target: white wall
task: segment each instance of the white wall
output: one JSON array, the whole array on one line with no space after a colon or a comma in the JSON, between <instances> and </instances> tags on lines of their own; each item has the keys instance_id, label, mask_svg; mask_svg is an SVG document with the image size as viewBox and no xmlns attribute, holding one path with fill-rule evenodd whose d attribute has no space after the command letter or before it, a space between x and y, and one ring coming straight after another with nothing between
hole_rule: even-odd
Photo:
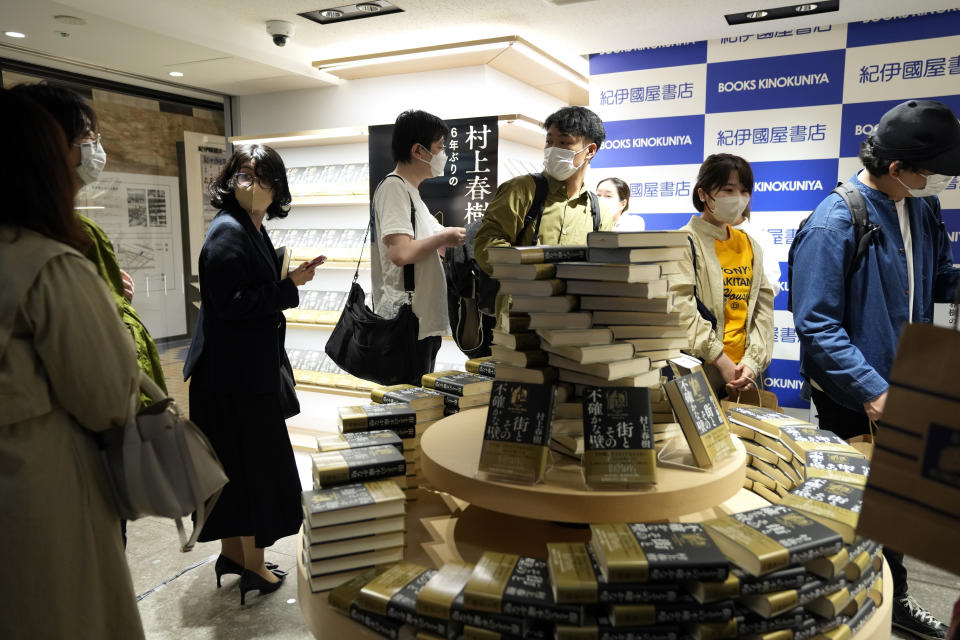
<instances>
[{"instance_id":1,"label":"white wall","mask_svg":"<svg viewBox=\"0 0 960 640\"><path fill-rule=\"evenodd\" d=\"M566 103L486 66L475 66L462 68L347 81L341 86L243 96L236 99L237 118L235 135L255 135L315 129L392 123L401 111L414 108L426 110L444 119L519 113L541 120Z\"/></svg>"}]
</instances>

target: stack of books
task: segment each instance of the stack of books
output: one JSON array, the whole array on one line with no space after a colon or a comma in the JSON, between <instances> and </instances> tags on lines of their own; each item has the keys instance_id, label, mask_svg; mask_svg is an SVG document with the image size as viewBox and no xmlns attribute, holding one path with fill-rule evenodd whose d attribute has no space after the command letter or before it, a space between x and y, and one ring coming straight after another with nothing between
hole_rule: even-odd
<instances>
[{"instance_id":1,"label":"stack of books","mask_svg":"<svg viewBox=\"0 0 960 640\"><path fill-rule=\"evenodd\" d=\"M342 434L367 432L373 430L390 430L401 439L403 454L407 464L406 477L408 499L412 499L416 489L421 485L419 469L420 451L420 439L424 431L437 420L443 417L443 395L432 390L405 384L374 388L371 392L372 404L363 406L349 406L339 408L339 429Z\"/></svg>"},{"instance_id":2,"label":"stack of books","mask_svg":"<svg viewBox=\"0 0 960 640\"><path fill-rule=\"evenodd\" d=\"M371 481L343 485L330 488L303 492L304 523L302 541L303 564L309 577L311 591L318 592L328 590L354 577L369 567L400 561L403 556L405 531L405 505L404 494L394 481Z\"/></svg>"},{"instance_id":3,"label":"stack of books","mask_svg":"<svg viewBox=\"0 0 960 640\"><path fill-rule=\"evenodd\" d=\"M591 322L590 314L578 311L579 297L566 292L564 282L558 278L556 263L563 261L581 261L586 259L587 246L544 245L523 247L494 247L488 250L488 258L492 266L492 276L500 281L499 295L509 296L508 312L500 317L493 335L492 356L498 360L497 378L506 381L537 383L547 383L556 379L556 371L548 365L548 356L541 348L534 330L557 328L567 329L588 328Z\"/></svg>"},{"instance_id":4,"label":"stack of books","mask_svg":"<svg viewBox=\"0 0 960 640\"><path fill-rule=\"evenodd\" d=\"M462 410L488 405L494 378L485 375L455 370L443 370L423 375L421 382L423 387L439 393L443 396L444 415L452 415Z\"/></svg>"}]
</instances>

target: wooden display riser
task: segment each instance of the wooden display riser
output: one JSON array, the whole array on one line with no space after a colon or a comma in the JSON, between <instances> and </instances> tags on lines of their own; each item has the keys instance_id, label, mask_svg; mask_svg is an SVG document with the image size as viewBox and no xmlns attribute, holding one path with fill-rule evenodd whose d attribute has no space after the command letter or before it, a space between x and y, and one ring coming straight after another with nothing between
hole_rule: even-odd
<instances>
[{"instance_id":1,"label":"wooden display riser","mask_svg":"<svg viewBox=\"0 0 960 640\"><path fill-rule=\"evenodd\" d=\"M422 474L432 484L474 505L498 512L526 518L569 523L634 522L665 521L712 509L737 495L742 489L745 476L746 452L738 439L734 438L735 452L707 471L693 471L659 466L657 484L645 489L629 491L597 491L586 488L578 464L553 466L549 469L543 482L535 485L523 485L485 480L477 475L487 409L482 407L456 414L435 423L423 435L421 441Z\"/></svg>"}]
</instances>

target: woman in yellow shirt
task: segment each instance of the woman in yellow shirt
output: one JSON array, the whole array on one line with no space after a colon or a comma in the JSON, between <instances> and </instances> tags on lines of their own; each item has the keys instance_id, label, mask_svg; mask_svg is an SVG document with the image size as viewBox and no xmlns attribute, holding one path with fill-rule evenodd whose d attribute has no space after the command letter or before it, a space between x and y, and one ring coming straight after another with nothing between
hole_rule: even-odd
<instances>
[{"instance_id":1,"label":"woman in yellow shirt","mask_svg":"<svg viewBox=\"0 0 960 640\"><path fill-rule=\"evenodd\" d=\"M715 390L733 393L753 387L773 356L773 287L764 274L762 248L753 238L731 226L748 206L753 188L753 175L749 163L741 157L729 154L713 154L701 165L692 195L693 203L700 215L694 215L683 229L690 234L690 252L681 265L681 272L671 286L682 323L686 327L689 341L688 352L702 360Z\"/></svg>"}]
</instances>

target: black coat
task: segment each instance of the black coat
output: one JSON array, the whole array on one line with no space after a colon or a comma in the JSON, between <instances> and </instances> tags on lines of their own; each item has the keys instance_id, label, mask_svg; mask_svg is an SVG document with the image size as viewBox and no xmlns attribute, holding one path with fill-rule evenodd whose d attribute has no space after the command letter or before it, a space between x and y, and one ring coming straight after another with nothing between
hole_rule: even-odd
<instances>
[{"instance_id":1,"label":"black coat","mask_svg":"<svg viewBox=\"0 0 960 640\"><path fill-rule=\"evenodd\" d=\"M195 332L183 370L185 380L193 375L193 384L218 393L281 393L280 364L284 357L285 319L281 310L297 306L299 302L297 287L290 278L279 279L280 262L265 229L257 230L249 216L244 212L221 211L214 219L208 231L199 259L199 277L202 304Z\"/></svg>"}]
</instances>

